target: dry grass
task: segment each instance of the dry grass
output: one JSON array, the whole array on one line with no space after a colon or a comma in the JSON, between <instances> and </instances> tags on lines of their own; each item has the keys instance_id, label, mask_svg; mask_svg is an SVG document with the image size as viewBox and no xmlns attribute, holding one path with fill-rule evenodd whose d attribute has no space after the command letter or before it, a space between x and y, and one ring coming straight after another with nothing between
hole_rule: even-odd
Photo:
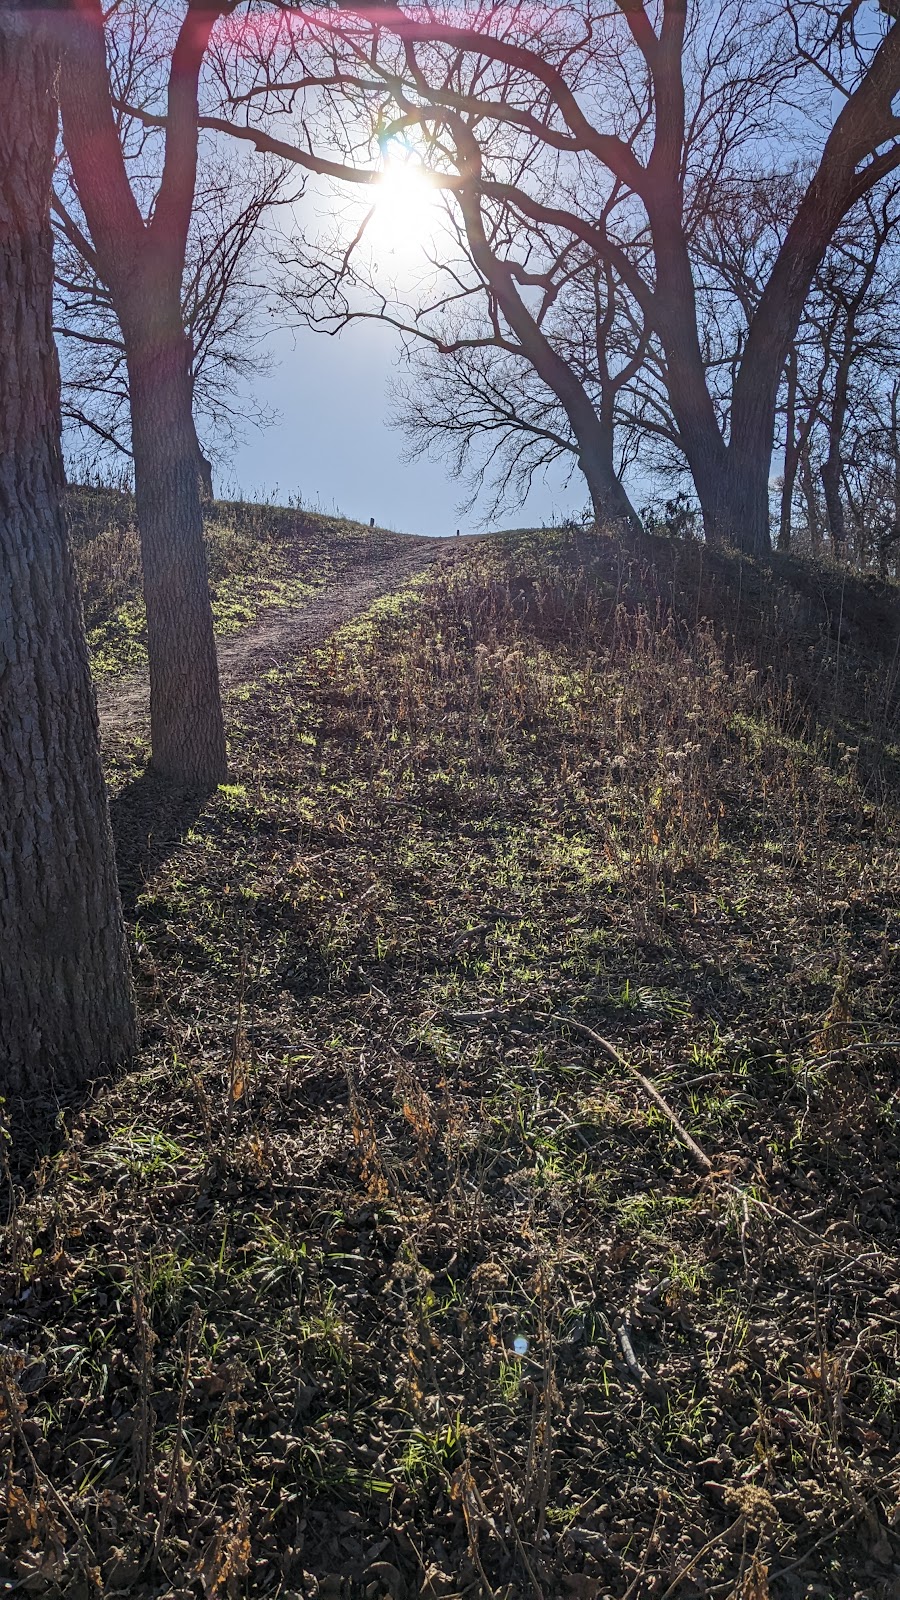
<instances>
[{"instance_id":1,"label":"dry grass","mask_svg":"<svg viewBox=\"0 0 900 1600\"><path fill-rule=\"evenodd\" d=\"M768 672L764 607L746 636L704 618L728 582L682 550L681 577L561 534L489 545L231 700L234 782L186 818L173 807L144 882L129 803L141 752L120 748L112 767L146 1036L137 1070L67 1113L58 1149L13 1196L3 1277L8 1581L44 1595L607 1597L895 1597L900 1576L897 979L897 797L891 786L892 702L873 720L888 668L875 650L821 631L786 639ZM629 1066L657 1085L712 1164L702 1171ZM614 1042L624 1067L552 1018L568 1014Z\"/></svg>"},{"instance_id":2,"label":"dry grass","mask_svg":"<svg viewBox=\"0 0 900 1600\"><path fill-rule=\"evenodd\" d=\"M409 538L342 519L296 509L261 506L246 502L216 502L205 509L205 530L214 623L218 635L238 632L252 625L268 606L297 606L326 586L340 582L352 567L378 560L408 547ZM111 490L71 487L68 498L69 514L95 677L100 678L146 666L146 622L141 587L140 550L132 497Z\"/></svg>"}]
</instances>

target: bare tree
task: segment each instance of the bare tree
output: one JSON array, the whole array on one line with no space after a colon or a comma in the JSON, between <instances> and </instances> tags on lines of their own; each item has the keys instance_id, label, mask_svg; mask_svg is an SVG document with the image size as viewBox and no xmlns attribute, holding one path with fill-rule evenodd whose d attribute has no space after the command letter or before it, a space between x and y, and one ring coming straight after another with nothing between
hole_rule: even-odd
<instances>
[{"instance_id":1,"label":"bare tree","mask_svg":"<svg viewBox=\"0 0 900 1600\"><path fill-rule=\"evenodd\" d=\"M416 382L397 385L394 417L410 439L410 454L450 454L456 474L469 476L475 490L493 480L495 509L554 460L567 458L585 474L596 519L606 526L638 523L622 482L623 458L615 443L617 401L644 359L647 335L639 310L630 303L616 275L570 241L560 248L550 229L534 229L527 258L509 261L508 217L457 190L444 192L445 206L435 218L436 237L424 246L422 267L408 283L387 282L377 249L368 250L365 225L347 242L340 227L330 238L294 236L281 248L281 310L288 320L335 333L362 317L388 322L400 332ZM414 162L406 172L422 172Z\"/></svg>"},{"instance_id":2,"label":"bare tree","mask_svg":"<svg viewBox=\"0 0 900 1600\"><path fill-rule=\"evenodd\" d=\"M29 1096L76 1083L131 1055L136 1042L136 1025L99 752L97 718L63 507L58 368L52 333L52 247L49 201L57 117L55 94L57 49L38 17L8 0L0 0L0 88L5 112L0 123L0 536L0 678L4 684L0 721L0 1087Z\"/></svg>"},{"instance_id":3,"label":"bare tree","mask_svg":"<svg viewBox=\"0 0 900 1600\"><path fill-rule=\"evenodd\" d=\"M217 151L208 151L201 167L191 219L181 293L182 323L189 342L193 416L197 432L197 463L202 498L212 498L212 461L226 459L229 446L244 433L248 419L241 393L248 379L258 376L268 365L263 347L265 291L260 281L259 236L267 212L284 199L284 175L280 165L247 163L237 168ZM99 461L131 471L131 426L126 348L109 290L96 273L83 219L64 164L58 170L53 201L56 242L56 331L63 366L62 413L69 432L66 451L79 469L94 468ZM125 159L135 159L120 118ZM261 410L251 420L263 426L268 414Z\"/></svg>"},{"instance_id":4,"label":"bare tree","mask_svg":"<svg viewBox=\"0 0 900 1600\"><path fill-rule=\"evenodd\" d=\"M490 483L488 512L491 516L528 493L536 474L559 462L585 473L585 458L569 416L552 386L543 381L521 345L495 321L479 329L474 316L463 333L425 332L421 313L415 323L415 345L409 352L411 378L396 384L392 418L409 440L408 455L449 459L455 475L469 480L469 508ZM598 419L604 454L603 482L590 496L594 518L603 526L637 525L638 518L624 485L628 469L646 443L645 412L633 387L638 373L646 365L648 335L613 274L599 269L596 263L570 259L559 275L543 274L542 299L535 311L538 323L568 368L576 375ZM622 486L613 500L604 486L612 482Z\"/></svg>"},{"instance_id":5,"label":"bare tree","mask_svg":"<svg viewBox=\"0 0 900 1600\"><path fill-rule=\"evenodd\" d=\"M845 511L846 475L845 437L861 380L870 393L885 366L894 367L900 354L895 309L898 286L897 273L888 271L888 281L878 282L900 215L900 189L893 185L878 195L868 196L847 221L819 276L818 297L824 313L821 318L823 363L830 372L830 382L819 408L828 442L820 469L832 549L839 560L846 554L847 532Z\"/></svg>"},{"instance_id":6,"label":"bare tree","mask_svg":"<svg viewBox=\"0 0 900 1600\"><path fill-rule=\"evenodd\" d=\"M769 547L768 483L782 373L815 275L841 218L900 161L900 121L892 106L900 85L900 23L865 0L834 7L787 0L773 7L722 0L712 9L687 0L622 0L612 9L585 1L535 17L521 8L475 6L461 18L458 9L344 6L310 16L283 4L282 50L268 37L257 63L261 82L233 98L245 117L209 121L312 170L355 184L374 181L371 152L394 137L416 138L436 184L451 191L463 210L472 256L530 360L551 366L521 312L523 259L511 247L494 263L482 251L483 214L504 214L507 237L530 240L536 225L582 245L617 273L661 343L674 429L687 457L708 535L759 552ZM706 356L692 237L739 159L778 135L800 99L821 118L824 87L840 108L808 152L810 170L743 328L739 357L731 364L724 408ZM308 109L317 95L335 114L338 96L355 105L355 149L345 141L336 159L322 154ZM575 409L582 397L561 373Z\"/></svg>"},{"instance_id":7,"label":"bare tree","mask_svg":"<svg viewBox=\"0 0 900 1600\"><path fill-rule=\"evenodd\" d=\"M137 512L141 544L150 669L152 761L158 772L189 785L206 785L224 779L227 763L201 512L191 344L182 317L182 289L197 170L199 75L214 24L232 8L231 0L191 0L175 9L161 2L144 9L115 6L106 22L99 0L82 0L68 21L60 84L64 142L86 230L81 247L115 312L125 346ZM153 44L163 58L168 119L160 179L148 197L130 183L111 88L107 38L126 25L157 29ZM171 25L172 45L166 46L165 24Z\"/></svg>"}]
</instances>

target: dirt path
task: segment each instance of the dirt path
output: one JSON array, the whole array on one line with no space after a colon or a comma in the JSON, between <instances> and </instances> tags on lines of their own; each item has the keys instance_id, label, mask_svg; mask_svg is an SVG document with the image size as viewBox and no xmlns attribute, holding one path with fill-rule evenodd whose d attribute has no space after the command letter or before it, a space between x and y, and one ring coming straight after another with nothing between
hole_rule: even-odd
<instances>
[{"instance_id":1,"label":"dirt path","mask_svg":"<svg viewBox=\"0 0 900 1600\"><path fill-rule=\"evenodd\" d=\"M252 626L237 634L222 636L217 643L221 683L223 693L276 667L297 650L314 646L351 618L365 611L376 599L401 587L414 575L436 562L452 561L460 546L471 540L410 538L410 546L381 561L364 563L349 568L340 581L314 595L299 607L273 607L263 612ZM102 734L139 736L149 730L149 684L146 672L110 679L98 686L98 705Z\"/></svg>"}]
</instances>

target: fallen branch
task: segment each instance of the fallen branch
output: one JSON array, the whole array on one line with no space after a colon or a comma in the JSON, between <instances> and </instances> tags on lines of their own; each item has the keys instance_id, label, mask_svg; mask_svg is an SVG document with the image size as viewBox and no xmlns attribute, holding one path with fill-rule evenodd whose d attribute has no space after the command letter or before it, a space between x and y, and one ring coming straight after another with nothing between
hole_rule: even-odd
<instances>
[{"instance_id":1,"label":"fallen branch","mask_svg":"<svg viewBox=\"0 0 900 1600\"><path fill-rule=\"evenodd\" d=\"M521 1006L513 1006L505 1008L492 1008L474 1011L450 1012L445 1013L449 1021L465 1025L471 1025L485 1021L504 1020L516 1015L521 1015L525 1009Z\"/></svg>"},{"instance_id":2,"label":"fallen branch","mask_svg":"<svg viewBox=\"0 0 900 1600\"><path fill-rule=\"evenodd\" d=\"M520 1004L504 1008L491 1008L479 1011L447 1012L448 1020L465 1025L471 1025L486 1021L505 1020L516 1014L529 1016L536 1021L566 1027L588 1039L602 1050L626 1072L638 1081L647 1095L665 1116L682 1142L704 1171L711 1172L714 1164L685 1128L674 1111L650 1079L625 1058L612 1044L587 1025L571 1017L555 1014L540 1014Z\"/></svg>"},{"instance_id":3,"label":"fallen branch","mask_svg":"<svg viewBox=\"0 0 900 1600\"><path fill-rule=\"evenodd\" d=\"M862 1051L896 1050L900 1048L900 1039L893 1039L856 1041L836 1049L828 1051L822 1055L813 1057L805 1064L807 1068L813 1067L818 1068L832 1063L849 1055ZM839 1022L835 1027L846 1027L845 1022Z\"/></svg>"},{"instance_id":4,"label":"fallen branch","mask_svg":"<svg viewBox=\"0 0 900 1600\"><path fill-rule=\"evenodd\" d=\"M620 1319L614 1325L616 1333L626 1365L637 1384L641 1386L647 1382L648 1374L637 1358L630 1337L630 1331L624 1320Z\"/></svg>"},{"instance_id":5,"label":"fallen branch","mask_svg":"<svg viewBox=\"0 0 900 1600\"><path fill-rule=\"evenodd\" d=\"M555 1014L551 1014L548 1020L558 1026L567 1027L587 1038L592 1042L639 1082L647 1095L664 1114L685 1146L704 1170L710 1172L714 1164L685 1128L673 1110L653 1083L631 1063L608 1041L587 1025L573 1018Z\"/></svg>"}]
</instances>

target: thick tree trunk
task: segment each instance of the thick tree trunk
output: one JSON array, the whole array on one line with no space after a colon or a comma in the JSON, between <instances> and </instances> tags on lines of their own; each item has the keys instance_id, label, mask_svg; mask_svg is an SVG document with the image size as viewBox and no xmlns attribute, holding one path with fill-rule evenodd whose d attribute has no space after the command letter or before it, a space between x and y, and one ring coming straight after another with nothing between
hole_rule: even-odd
<instances>
[{"instance_id":1,"label":"thick tree trunk","mask_svg":"<svg viewBox=\"0 0 900 1600\"><path fill-rule=\"evenodd\" d=\"M580 432L576 435L579 445L579 465L587 483L595 520L599 529L611 532L640 531L641 523L628 495L615 471L612 428L605 428L588 403L590 417L569 417L574 431L577 421L580 425Z\"/></svg>"},{"instance_id":2,"label":"thick tree trunk","mask_svg":"<svg viewBox=\"0 0 900 1600\"><path fill-rule=\"evenodd\" d=\"M52 332L52 251L48 202L56 133L55 52L30 19L0 1L0 318L0 912L0 1089L28 1094L74 1084L129 1056L136 1043L136 1026L107 809L99 758L97 719L81 616L64 518L57 361Z\"/></svg>"},{"instance_id":3,"label":"thick tree trunk","mask_svg":"<svg viewBox=\"0 0 900 1600\"><path fill-rule=\"evenodd\" d=\"M900 28L892 27L879 47L872 63L836 119L818 167L805 192L751 320L732 394L730 441L726 453L707 386L697 329L696 296L684 229L679 167L684 129L681 65L666 72L662 49L653 75L657 98L657 147L651 160L654 176L643 192L652 230L656 262L655 319L666 354L670 399L701 502L707 537L729 541L756 555L770 549L768 482L774 437L778 387L812 281L839 221L865 188L858 175L859 163L894 134L892 105L900 79ZM677 6L666 13L677 19L685 13ZM878 161L871 161L869 173L878 171ZM665 106L661 89L670 93Z\"/></svg>"},{"instance_id":4,"label":"thick tree trunk","mask_svg":"<svg viewBox=\"0 0 900 1600\"><path fill-rule=\"evenodd\" d=\"M150 672L152 766L159 773L186 786L204 788L226 780L227 761L202 519L196 436L191 408L192 393L188 342L180 331L180 312L149 337L136 325L126 328L137 517L140 532Z\"/></svg>"},{"instance_id":5,"label":"thick tree trunk","mask_svg":"<svg viewBox=\"0 0 900 1600\"><path fill-rule=\"evenodd\" d=\"M766 418L764 395L754 417L740 430L732 429L732 442L726 446L710 393L697 328L696 296L677 198L667 191L651 199L653 235L659 274L655 311L657 328L665 351L669 398L701 507L706 540L715 545L729 545L758 556L771 548L768 500L768 477L774 428L774 411Z\"/></svg>"},{"instance_id":6,"label":"thick tree trunk","mask_svg":"<svg viewBox=\"0 0 900 1600\"><path fill-rule=\"evenodd\" d=\"M841 488L842 465L841 460L840 439L831 438L829 452L821 468L821 476L832 550L836 559L843 560L846 543L846 523Z\"/></svg>"},{"instance_id":7,"label":"thick tree trunk","mask_svg":"<svg viewBox=\"0 0 900 1600\"><path fill-rule=\"evenodd\" d=\"M720 499L721 535L726 542L750 555L759 556L771 552L771 536L769 498L769 469L771 462L771 439L768 448L761 443L756 448L735 442L729 446L727 468L724 476Z\"/></svg>"}]
</instances>

